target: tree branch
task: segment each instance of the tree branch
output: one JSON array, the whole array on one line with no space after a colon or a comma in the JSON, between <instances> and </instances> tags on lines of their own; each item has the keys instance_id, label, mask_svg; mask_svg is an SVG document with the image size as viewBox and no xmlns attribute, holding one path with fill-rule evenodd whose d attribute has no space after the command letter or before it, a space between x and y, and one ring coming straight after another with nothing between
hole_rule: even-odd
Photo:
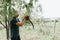
<instances>
[{"instance_id":1,"label":"tree branch","mask_svg":"<svg viewBox=\"0 0 60 40\"><path fill-rule=\"evenodd\" d=\"M6 27L0 20L0 25L1 23L4 27L5 29Z\"/></svg>"}]
</instances>

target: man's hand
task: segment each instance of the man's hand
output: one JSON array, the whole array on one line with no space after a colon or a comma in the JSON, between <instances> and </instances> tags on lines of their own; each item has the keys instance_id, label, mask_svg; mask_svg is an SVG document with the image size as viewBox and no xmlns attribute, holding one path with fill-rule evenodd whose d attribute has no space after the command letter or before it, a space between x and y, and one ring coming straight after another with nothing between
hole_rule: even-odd
<instances>
[{"instance_id":1,"label":"man's hand","mask_svg":"<svg viewBox=\"0 0 60 40\"><path fill-rule=\"evenodd\" d=\"M28 20L29 18L29 16L25 16L24 19Z\"/></svg>"}]
</instances>

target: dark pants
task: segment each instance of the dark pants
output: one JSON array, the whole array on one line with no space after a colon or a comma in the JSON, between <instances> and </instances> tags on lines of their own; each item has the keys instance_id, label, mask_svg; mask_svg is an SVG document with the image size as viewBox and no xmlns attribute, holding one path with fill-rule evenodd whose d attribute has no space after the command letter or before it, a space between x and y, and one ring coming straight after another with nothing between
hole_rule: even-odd
<instances>
[{"instance_id":1,"label":"dark pants","mask_svg":"<svg viewBox=\"0 0 60 40\"><path fill-rule=\"evenodd\" d=\"M20 37L21 36L16 36L18 37L12 37L11 40L21 40Z\"/></svg>"}]
</instances>

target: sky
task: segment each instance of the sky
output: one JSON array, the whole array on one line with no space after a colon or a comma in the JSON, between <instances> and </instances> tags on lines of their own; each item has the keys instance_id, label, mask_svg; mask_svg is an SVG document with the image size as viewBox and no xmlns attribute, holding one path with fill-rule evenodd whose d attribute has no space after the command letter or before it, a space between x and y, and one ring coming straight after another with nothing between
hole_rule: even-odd
<instances>
[{"instance_id":1,"label":"sky","mask_svg":"<svg viewBox=\"0 0 60 40\"><path fill-rule=\"evenodd\" d=\"M41 4L42 4L43 12L43 16L46 18L60 18L60 0L40 0Z\"/></svg>"}]
</instances>

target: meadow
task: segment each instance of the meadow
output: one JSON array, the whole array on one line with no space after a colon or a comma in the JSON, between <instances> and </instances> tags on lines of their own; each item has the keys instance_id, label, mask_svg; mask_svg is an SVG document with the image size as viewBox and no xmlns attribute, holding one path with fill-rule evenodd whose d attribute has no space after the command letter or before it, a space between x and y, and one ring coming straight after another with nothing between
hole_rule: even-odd
<instances>
[{"instance_id":1,"label":"meadow","mask_svg":"<svg viewBox=\"0 0 60 40\"><path fill-rule=\"evenodd\" d=\"M22 40L60 40L60 22L56 22L56 25L55 22L46 22L44 23L35 23L34 25L34 29L33 29L31 24L23 25L24 26L20 27L20 31L19 29L20 32L20 35ZM1 27L0 30L0 40L6 40L6 33L5 28ZM1 30L1 28L2 28L2 29Z\"/></svg>"}]
</instances>

